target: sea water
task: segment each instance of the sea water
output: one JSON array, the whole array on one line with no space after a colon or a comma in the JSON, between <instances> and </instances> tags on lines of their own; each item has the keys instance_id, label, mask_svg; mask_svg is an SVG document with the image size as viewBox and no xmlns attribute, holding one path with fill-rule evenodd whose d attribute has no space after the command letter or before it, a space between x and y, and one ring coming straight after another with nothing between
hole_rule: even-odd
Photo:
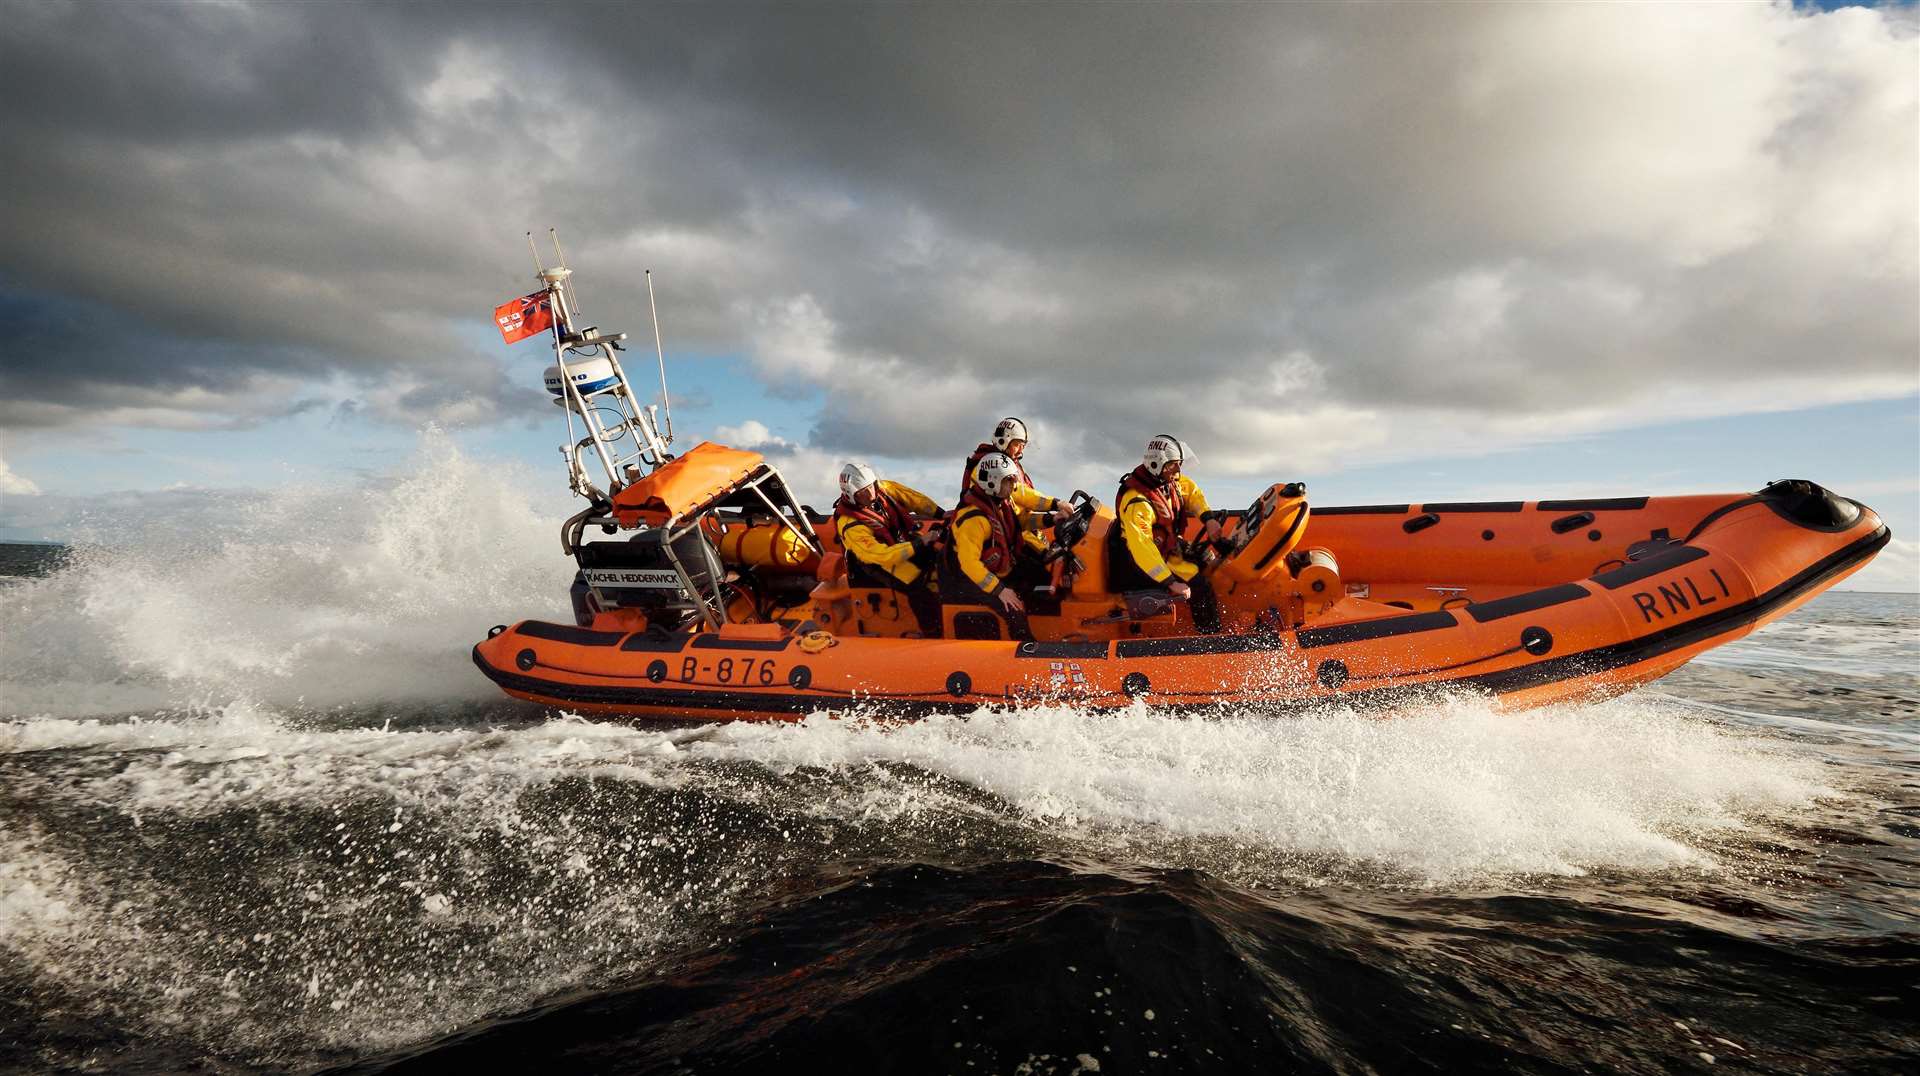
<instances>
[{"instance_id":1,"label":"sea water","mask_svg":"<svg viewBox=\"0 0 1920 1076\"><path fill-rule=\"evenodd\" d=\"M1473 695L1295 718L1028 709L887 725L822 714L792 725L607 724L500 698L467 657L490 624L527 616L568 619L555 509L527 492L538 484L429 441L413 479L238 499L201 518L10 558L0 611L0 1068L117 1071L561 1067L585 1071L761 1071L774 1067L973 1072L1337 1070L1913 1071L1920 1038L1920 597L1837 592L1647 688L1610 701L1503 715Z\"/></svg>"}]
</instances>

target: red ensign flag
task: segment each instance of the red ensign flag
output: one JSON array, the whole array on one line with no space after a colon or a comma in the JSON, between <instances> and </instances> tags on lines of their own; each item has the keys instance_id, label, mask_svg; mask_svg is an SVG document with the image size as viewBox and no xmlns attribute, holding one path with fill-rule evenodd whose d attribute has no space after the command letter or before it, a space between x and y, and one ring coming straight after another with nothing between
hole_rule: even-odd
<instances>
[{"instance_id":1,"label":"red ensign flag","mask_svg":"<svg viewBox=\"0 0 1920 1076\"><path fill-rule=\"evenodd\" d=\"M497 307L494 312L494 317L506 343L511 344L535 335L550 328L553 322L551 302L547 292L541 291L510 301Z\"/></svg>"}]
</instances>

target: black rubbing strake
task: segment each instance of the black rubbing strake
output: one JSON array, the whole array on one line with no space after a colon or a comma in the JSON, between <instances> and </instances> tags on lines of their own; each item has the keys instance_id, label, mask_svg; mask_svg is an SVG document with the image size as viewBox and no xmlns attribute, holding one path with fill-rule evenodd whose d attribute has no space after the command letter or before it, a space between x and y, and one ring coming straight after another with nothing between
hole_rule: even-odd
<instances>
[{"instance_id":1,"label":"black rubbing strake","mask_svg":"<svg viewBox=\"0 0 1920 1076\"><path fill-rule=\"evenodd\" d=\"M692 646L697 649L741 650L754 651L781 651L786 649L793 639L790 635L777 640L745 639L724 639L716 635L703 633L693 636Z\"/></svg>"},{"instance_id":2,"label":"black rubbing strake","mask_svg":"<svg viewBox=\"0 0 1920 1076\"><path fill-rule=\"evenodd\" d=\"M1296 637L1299 648L1306 649L1418 633L1457 626L1458 622L1451 611L1436 611L1331 625L1319 628L1300 629Z\"/></svg>"},{"instance_id":3,"label":"black rubbing strake","mask_svg":"<svg viewBox=\"0 0 1920 1076\"><path fill-rule=\"evenodd\" d=\"M1229 634L1206 636L1187 636L1119 641L1115 646L1115 656L1120 658L1169 657L1202 654L1223 654L1275 649L1281 645L1278 636L1264 632L1255 634Z\"/></svg>"},{"instance_id":4,"label":"black rubbing strake","mask_svg":"<svg viewBox=\"0 0 1920 1076\"><path fill-rule=\"evenodd\" d=\"M650 631L633 633L621 646L621 650L627 652L677 653L685 649L692 636L684 633L658 634Z\"/></svg>"},{"instance_id":5,"label":"black rubbing strake","mask_svg":"<svg viewBox=\"0 0 1920 1076\"><path fill-rule=\"evenodd\" d=\"M1323 516L1338 515L1371 515L1380 514L1405 515L1412 506L1405 504L1400 505L1373 505L1317 507L1312 510L1317 514Z\"/></svg>"},{"instance_id":6,"label":"black rubbing strake","mask_svg":"<svg viewBox=\"0 0 1920 1076\"><path fill-rule=\"evenodd\" d=\"M1509 513L1523 511L1525 502L1515 501L1485 501L1483 502L1458 502L1430 503L1421 505L1422 511L1431 513L1466 512Z\"/></svg>"},{"instance_id":7,"label":"black rubbing strake","mask_svg":"<svg viewBox=\"0 0 1920 1076\"><path fill-rule=\"evenodd\" d=\"M569 625L561 625L538 621L526 621L519 626L518 634L526 637L568 643L574 645L599 647L617 645L627 633L594 631Z\"/></svg>"},{"instance_id":8,"label":"black rubbing strake","mask_svg":"<svg viewBox=\"0 0 1920 1076\"><path fill-rule=\"evenodd\" d=\"M1673 546L1637 561L1594 575L1591 580L1610 590L1616 590L1620 588L1708 556L1708 551L1698 546Z\"/></svg>"},{"instance_id":9,"label":"black rubbing strake","mask_svg":"<svg viewBox=\"0 0 1920 1076\"><path fill-rule=\"evenodd\" d=\"M1484 623L1585 598L1590 593L1579 584L1569 583L1540 589L1486 602L1470 603L1464 610L1477 622Z\"/></svg>"},{"instance_id":10,"label":"black rubbing strake","mask_svg":"<svg viewBox=\"0 0 1920 1076\"><path fill-rule=\"evenodd\" d=\"M1635 497L1553 500L1539 501L1535 508L1540 511L1556 511L1567 512L1590 511L1634 510L1646 508L1649 497Z\"/></svg>"},{"instance_id":11,"label":"black rubbing strake","mask_svg":"<svg viewBox=\"0 0 1920 1076\"><path fill-rule=\"evenodd\" d=\"M1027 641L1019 644L1015 652L1017 657L1038 658L1105 659L1108 655L1109 644L1104 641L1071 642Z\"/></svg>"}]
</instances>

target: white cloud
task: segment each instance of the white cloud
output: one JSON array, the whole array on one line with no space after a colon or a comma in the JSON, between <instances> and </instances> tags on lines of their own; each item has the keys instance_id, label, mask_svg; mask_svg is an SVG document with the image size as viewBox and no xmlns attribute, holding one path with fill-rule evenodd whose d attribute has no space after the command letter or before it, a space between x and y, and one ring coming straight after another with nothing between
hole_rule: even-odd
<instances>
[{"instance_id":1,"label":"white cloud","mask_svg":"<svg viewBox=\"0 0 1920 1076\"><path fill-rule=\"evenodd\" d=\"M838 472L844 461L820 449L800 445L774 434L767 425L756 419L746 419L736 426L719 426L714 431L715 439L732 447L758 452L780 471L789 488L803 503L825 511L838 496L837 483Z\"/></svg>"},{"instance_id":2,"label":"white cloud","mask_svg":"<svg viewBox=\"0 0 1920 1076\"><path fill-rule=\"evenodd\" d=\"M670 349L745 357L774 392L827 392L806 445L946 469L997 415L1018 412L1101 474L1128 461L1146 432L1177 430L1229 474L1487 452L1647 422L1899 395L1920 388L1916 250L1920 62L1911 11L1753 5L1486 5L1123 5L1096 27L1041 7L999 16L929 5L822 11L686 12L641 27L608 8L506 9L462 18L400 5L343 24L316 8L265 4L236 15L158 8L121 20L84 6L33 11L0 46L0 75L26 105L0 118L0 134L37 152L9 164L10 200L0 211L0 274L173 334L178 346L107 371L19 352L0 364L0 423L81 425L108 399L115 424L218 428L262 413L245 384L365 385L369 414L408 422L431 396L459 421L486 422L540 407L449 326L484 332L486 307L527 287L523 228L559 224L594 319L646 336L645 268L656 268Z\"/></svg>"},{"instance_id":3,"label":"white cloud","mask_svg":"<svg viewBox=\"0 0 1920 1076\"><path fill-rule=\"evenodd\" d=\"M721 425L714 431L720 441L733 447L751 450L757 450L763 447L791 448L792 443L773 434L765 424L755 419L748 419L737 426Z\"/></svg>"},{"instance_id":4,"label":"white cloud","mask_svg":"<svg viewBox=\"0 0 1920 1076\"><path fill-rule=\"evenodd\" d=\"M41 490L35 483L23 476L14 473L4 458L0 458L0 493L15 496L32 496L40 494Z\"/></svg>"}]
</instances>

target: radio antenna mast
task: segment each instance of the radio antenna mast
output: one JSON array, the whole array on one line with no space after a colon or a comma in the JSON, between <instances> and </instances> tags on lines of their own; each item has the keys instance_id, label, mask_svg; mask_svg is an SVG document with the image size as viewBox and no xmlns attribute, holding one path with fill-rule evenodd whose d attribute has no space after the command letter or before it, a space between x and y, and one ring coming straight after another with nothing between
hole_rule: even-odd
<instances>
[{"instance_id":1,"label":"radio antenna mast","mask_svg":"<svg viewBox=\"0 0 1920 1076\"><path fill-rule=\"evenodd\" d=\"M537 272L544 273L544 267L541 262L540 256L535 245L530 229L526 234L530 252L535 260Z\"/></svg>"},{"instance_id":2,"label":"radio antenna mast","mask_svg":"<svg viewBox=\"0 0 1920 1076\"><path fill-rule=\"evenodd\" d=\"M664 369L664 355L650 268L644 271L648 290L650 310L656 342L656 354L659 371L663 410L666 420L666 440L670 443L672 439L671 412Z\"/></svg>"},{"instance_id":3,"label":"radio antenna mast","mask_svg":"<svg viewBox=\"0 0 1920 1076\"><path fill-rule=\"evenodd\" d=\"M565 281L568 301L576 315L580 311L575 284L571 276ZM557 230L551 226L549 230L550 238L554 246L559 263L564 266L566 260L557 236Z\"/></svg>"}]
</instances>

